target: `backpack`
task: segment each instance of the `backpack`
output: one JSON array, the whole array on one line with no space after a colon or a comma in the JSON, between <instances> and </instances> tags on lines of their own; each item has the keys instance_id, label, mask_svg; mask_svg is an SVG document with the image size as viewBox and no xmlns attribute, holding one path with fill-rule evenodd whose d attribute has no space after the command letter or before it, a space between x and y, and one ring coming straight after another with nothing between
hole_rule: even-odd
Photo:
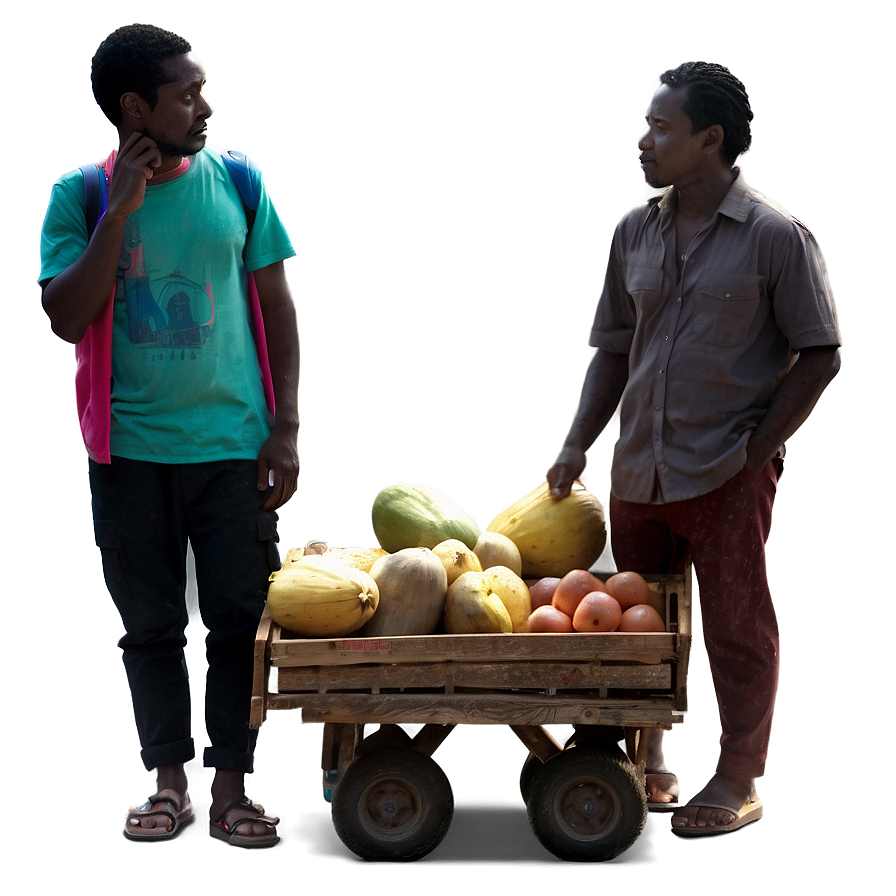
<instances>
[{"instance_id":1,"label":"backpack","mask_svg":"<svg viewBox=\"0 0 896 896\"><path fill-rule=\"evenodd\" d=\"M239 192L245 208L249 229L251 230L260 198L261 187L260 183L261 175L260 169L243 153L233 150L224 150L220 155ZM89 238L106 208L107 184L104 170L101 164L93 163L79 167L83 175L85 195L85 216Z\"/></svg>"}]
</instances>

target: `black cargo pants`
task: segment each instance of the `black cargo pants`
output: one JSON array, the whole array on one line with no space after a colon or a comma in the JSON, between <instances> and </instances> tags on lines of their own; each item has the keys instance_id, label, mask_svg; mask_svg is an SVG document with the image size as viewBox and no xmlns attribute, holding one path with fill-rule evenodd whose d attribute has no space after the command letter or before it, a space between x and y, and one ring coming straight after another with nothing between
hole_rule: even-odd
<instances>
[{"instance_id":1,"label":"black cargo pants","mask_svg":"<svg viewBox=\"0 0 896 896\"><path fill-rule=\"evenodd\" d=\"M245 460L188 464L164 464L113 457L109 465L90 462L90 480L96 541L101 550L106 584L122 619L126 633L119 642L132 697L143 762L149 771L163 764L188 762L196 754L191 733L190 690L184 652L188 616L185 600L187 540L195 557L201 619L208 630L206 642L207 669L204 716L210 745L204 752L204 766L252 772L256 732L249 727L254 635L264 606L270 572L279 567L275 513L261 510L267 495L256 488L257 461Z\"/></svg>"}]
</instances>

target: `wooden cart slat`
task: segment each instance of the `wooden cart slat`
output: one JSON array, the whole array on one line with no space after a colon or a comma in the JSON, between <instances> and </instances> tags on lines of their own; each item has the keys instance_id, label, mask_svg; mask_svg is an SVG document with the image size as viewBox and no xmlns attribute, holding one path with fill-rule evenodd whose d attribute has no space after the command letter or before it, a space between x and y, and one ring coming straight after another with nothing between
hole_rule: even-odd
<instances>
[{"instance_id":1,"label":"wooden cart slat","mask_svg":"<svg viewBox=\"0 0 896 896\"><path fill-rule=\"evenodd\" d=\"M672 708L671 701L604 701L597 705L593 699L577 699L562 695L549 697L536 695L492 694L486 696L464 695L433 695L422 697L407 695L352 695L326 696L281 694L271 696L270 709L301 708L303 721L316 722L362 723L374 720L381 724L496 724L519 725L590 724L668 728L683 715Z\"/></svg>"},{"instance_id":2,"label":"wooden cart slat","mask_svg":"<svg viewBox=\"0 0 896 896\"><path fill-rule=\"evenodd\" d=\"M460 663L451 662L397 665L332 667L282 667L278 669L278 688L283 692L331 693L358 690L374 691L392 689L440 689L473 688L485 690L512 689L597 689L601 688L654 689L671 687L672 672L668 664L631 665L607 665L600 663L571 663L528 661L524 663Z\"/></svg>"},{"instance_id":3,"label":"wooden cart slat","mask_svg":"<svg viewBox=\"0 0 896 896\"><path fill-rule=\"evenodd\" d=\"M292 637L275 624L270 649L271 662L278 667L320 665L335 666L383 663L487 662L497 660L592 660L654 663L676 656L681 636L667 633L633 634L618 633L445 635L403 636L385 638L305 639Z\"/></svg>"}]
</instances>

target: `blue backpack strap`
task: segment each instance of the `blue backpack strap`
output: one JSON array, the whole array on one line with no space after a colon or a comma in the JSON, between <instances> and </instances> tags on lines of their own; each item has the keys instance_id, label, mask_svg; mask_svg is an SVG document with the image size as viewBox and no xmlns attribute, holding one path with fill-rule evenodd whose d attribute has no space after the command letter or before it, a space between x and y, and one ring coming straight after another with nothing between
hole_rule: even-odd
<instances>
[{"instance_id":1,"label":"blue backpack strap","mask_svg":"<svg viewBox=\"0 0 896 896\"><path fill-rule=\"evenodd\" d=\"M106 207L106 194L107 188L104 170L101 165L93 163L88 165L79 166L83 176L85 196L85 220L89 239Z\"/></svg>"},{"instance_id":2,"label":"blue backpack strap","mask_svg":"<svg viewBox=\"0 0 896 896\"><path fill-rule=\"evenodd\" d=\"M254 213L258 208L261 192L261 171L245 154L234 150L225 150L220 154L230 175L239 191L246 208L250 229L254 220Z\"/></svg>"}]
</instances>

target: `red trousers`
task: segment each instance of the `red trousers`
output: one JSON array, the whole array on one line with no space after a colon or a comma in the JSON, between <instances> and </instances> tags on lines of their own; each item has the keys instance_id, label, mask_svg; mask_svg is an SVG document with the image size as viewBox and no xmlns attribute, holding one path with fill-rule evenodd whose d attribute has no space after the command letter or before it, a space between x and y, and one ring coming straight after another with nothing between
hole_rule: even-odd
<instances>
[{"instance_id":1,"label":"red trousers","mask_svg":"<svg viewBox=\"0 0 896 896\"><path fill-rule=\"evenodd\" d=\"M778 677L779 644L777 622L766 577L765 544L770 531L773 501L783 462L776 457L760 475L744 470L713 492L688 500L658 505L628 503L610 496L611 548L618 569L658 574L682 572L692 562L698 583L704 640L717 697L722 731L718 773L728 776L752 778L764 774Z\"/></svg>"}]
</instances>

